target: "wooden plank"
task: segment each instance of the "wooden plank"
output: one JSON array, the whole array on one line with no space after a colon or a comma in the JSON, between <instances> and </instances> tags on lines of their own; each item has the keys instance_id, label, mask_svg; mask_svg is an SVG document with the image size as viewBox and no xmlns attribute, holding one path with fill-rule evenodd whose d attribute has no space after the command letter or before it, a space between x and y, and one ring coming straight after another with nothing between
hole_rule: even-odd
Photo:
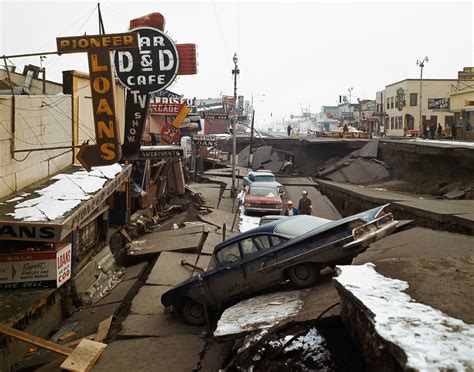
<instances>
[{"instance_id":1,"label":"wooden plank","mask_svg":"<svg viewBox=\"0 0 474 372\"><path fill-rule=\"evenodd\" d=\"M70 355L66 359L60 366L63 369L82 372L83 371L89 371L94 364L102 353L107 345L103 343L90 340L86 339L83 339Z\"/></svg>"},{"instance_id":2,"label":"wooden plank","mask_svg":"<svg viewBox=\"0 0 474 372\"><path fill-rule=\"evenodd\" d=\"M80 338L71 341L64 344L63 345L63 346L70 347L75 346L81 342L84 338L91 340L93 340L96 334L90 334L90 335Z\"/></svg>"},{"instance_id":3,"label":"wooden plank","mask_svg":"<svg viewBox=\"0 0 474 372\"><path fill-rule=\"evenodd\" d=\"M73 351L72 349L64 346L35 336L4 325L0 324L0 332L4 334L25 342L57 353L62 355L69 356Z\"/></svg>"},{"instance_id":4,"label":"wooden plank","mask_svg":"<svg viewBox=\"0 0 474 372\"><path fill-rule=\"evenodd\" d=\"M113 316L112 315L100 322L97 332L94 338L94 341L101 342L103 342L107 337L113 318Z\"/></svg>"},{"instance_id":5,"label":"wooden plank","mask_svg":"<svg viewBox=\"0 0 474 372\"><path fill-rule=\"evenodd\" d=\"M142 236L143 240L149 240L162 239L170 237L186 235L190 234L199 233L204 231L204 224L199 224L201 225L196 225L177 229L165 231L153 232L147 233Z\"/></svg>"}]
</instances>

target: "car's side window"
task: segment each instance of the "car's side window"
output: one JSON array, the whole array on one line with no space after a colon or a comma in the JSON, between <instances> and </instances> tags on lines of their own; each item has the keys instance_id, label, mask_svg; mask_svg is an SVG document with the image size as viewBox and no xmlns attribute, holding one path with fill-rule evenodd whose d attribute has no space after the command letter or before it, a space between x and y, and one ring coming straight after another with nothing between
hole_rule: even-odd
<instances>
[{"instance_id":1,"label":"car's side window","mask_svg":"<svg viewBox=\"0 0 474 372\"><path fill-rule=\"evenodd\" d=\"M243 255L245 256L247 255L263 249L268 248L270 247L270 243L267 235L258 235L260 236L256 236L245 239L240 242L242 249Z\"/></svg>"},{"instance_id":2,"label":"car's side window","mask_svg":"<svg viewBox=\"0 0 474 372\"><path fill-rule=\"evenodd\" d=\"M218 259L223 265L228 264L238 260L241 258L238 243L234 243L234 244L228 246L221 249L217 254Z\"/></svg>"},{"instance_id":3,"label":"car's side window","mask_svg":"<svg viewBox=\"0 0 474 372\"><path fill-rule=\"evenodd\" d=\"M273 246L277 245L287 240L288 239L279 236L273 235L271 236L272 246Z\"/></svg>"},{"instance_id":4,"label":"car's side window","mask_svg":"<svg viewBox=\"0 0 474 372\"><path fill-rule=\"evenodd\" d=\"M254 176L253 175L249 175L249 177L248 177L250 181L254 181Z\"/></svg>"},{"instance_id":5,"label":"car's side window","mask_svg":"<svg viewBox=\"0 0 474 372\"><path fill-rule=\"evenodd\" d=\"M253 238L256 245L261 249L269 248L271 246L270 244L269 237L266 235L261 235Z\"/></svg>"}]
</instances>

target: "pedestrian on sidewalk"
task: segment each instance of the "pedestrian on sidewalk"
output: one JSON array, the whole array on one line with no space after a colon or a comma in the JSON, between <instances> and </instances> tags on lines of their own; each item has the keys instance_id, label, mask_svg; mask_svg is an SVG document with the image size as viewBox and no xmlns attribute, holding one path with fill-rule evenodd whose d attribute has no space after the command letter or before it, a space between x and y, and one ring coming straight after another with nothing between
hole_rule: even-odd
<instances>
[{"instance_id":1,"label":"pedestrian on sidewalk","mask_svg":"<svg viewBox=\"0 0 474 372\"><path fill-rule=\"evenodd\" d=\"M287 126L287 131L289 137L291 135L292 127L290 124Z\"/></svg>"},{"instance_id":2,"label":"pedestrian on sidewalk","mask_svg":"<svg viewBox=\"0 0 474 372\"><path fill-rule=\"evenodd\" d=\"M442 127L440 123L438 123L437 132L438 138L441 138L442 136Z\"/></svg>"},{"instance_id":3,"label":"pedestrian on sidewalk","mask_svg":"<svg viewBox=\"0 0 474 372\"><path fill-rule=\"evenodd\" d=\"M308 195L307 191L302 191L302 197L299 201L298 208L300 214L305 215L311 215L312 213L312 202Z\"/></svg>"},{"instance_id":4,"label":"pedestrian on sidewalk","mask_svg":"<svg viewBox=\"0 0 474 372\"><path fill-rule=\"evenodd\" d=\"M299 211L298 209L293 207L293 202L290 200L288 200L287 205L287 207L284 212L284 216L292 216L299 215Z\"/></svg>"}]
</instances>

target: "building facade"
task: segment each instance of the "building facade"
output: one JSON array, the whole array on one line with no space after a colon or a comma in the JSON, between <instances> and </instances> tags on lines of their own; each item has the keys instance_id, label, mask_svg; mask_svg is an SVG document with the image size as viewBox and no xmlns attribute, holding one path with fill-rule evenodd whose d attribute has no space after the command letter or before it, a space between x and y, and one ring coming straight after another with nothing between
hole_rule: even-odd
<instances>
[{"instance_id":1,"label":"building facade","mask_svg":"<svg viewBox=\"0 0 474 372\"><path fill-rule=\"evenodd\" d=\"M451 79L422 79L422 94L421 119L420 116L420 79L406 79L389 85L380 93L383 98L384 110L386 114L385 136L414 136L418 135L418 131L424 127L428 126L441 124L443 130L452 125L454 118L453 114L449 110L449 105L442 104L438 104L449 98L452 86L458 81Z\"/></svg>"},{"instance_id":2,"label":"building facade","mask_svg":"<svg viewBox=\"0 0 474 372\"><path fill-rule=\"evenodd\" d=\"M458 72L458 80L456 84L452 86L452 89L449 98L449 110L454 116L454 124L456 125L457 129L455 134L457 139L474 141L474 67L465 67L462 71Z\"/></svg>"}]
</instances>

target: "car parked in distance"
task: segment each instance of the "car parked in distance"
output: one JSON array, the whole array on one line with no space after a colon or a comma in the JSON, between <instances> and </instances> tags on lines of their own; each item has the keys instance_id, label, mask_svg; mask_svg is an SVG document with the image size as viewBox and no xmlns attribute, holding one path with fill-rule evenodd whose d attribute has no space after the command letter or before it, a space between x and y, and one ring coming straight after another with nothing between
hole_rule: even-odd
<instances>
[{"instance_id":1,"label":"car parked in distance","mask_svg":"<svg viewBox=\"0 0 474 372\"><path fill-rule=\"evenodd\" d=\"M283 203L277 188L275 187L273 183L268 183L258 182L250 185L247 189L244 195L243 206L244 204L244 210L246 214L255 213L276 214L280 214L283 207Z\"/></svg>"},{"instance_id":2,"label":"car parked in distance","mask_svg":"<svg viewBox=\"0 0 474 372\"><path fill-rule=\"evenodd\" d=\"M280 195L285 194L285 190L283 185L277 181L275 175L271 171L265 170L260 170L256 171L250 172L247 176L243 178L243 183L244 187L249 186L255 182L261 182L270 183L274 185L278 190Z\"/></svg>"},{"instance_id":3,"label":"car parked in distance","mask_svg":"<svg viewBox=\"0 0 474 372\"><path fill-rule=\"evenodd\" d=\"M279 219L247 231L218 244L215 248L208 268L200 274L192 277L172 288L162 295L161 300L163 305L179 311L188 323L196 325L206 323L206 310L229 305L269 288L277 286L288 280L297 288L305 288L313 285L319 280L321 270L327 266L332 267L338 264L350 264L353 258L367 248L369 244L392 232L398 224L391 213L385 213L385 205L340 220L330 221L307 215L302 215Z\"/></svg>"}]
</instances>

